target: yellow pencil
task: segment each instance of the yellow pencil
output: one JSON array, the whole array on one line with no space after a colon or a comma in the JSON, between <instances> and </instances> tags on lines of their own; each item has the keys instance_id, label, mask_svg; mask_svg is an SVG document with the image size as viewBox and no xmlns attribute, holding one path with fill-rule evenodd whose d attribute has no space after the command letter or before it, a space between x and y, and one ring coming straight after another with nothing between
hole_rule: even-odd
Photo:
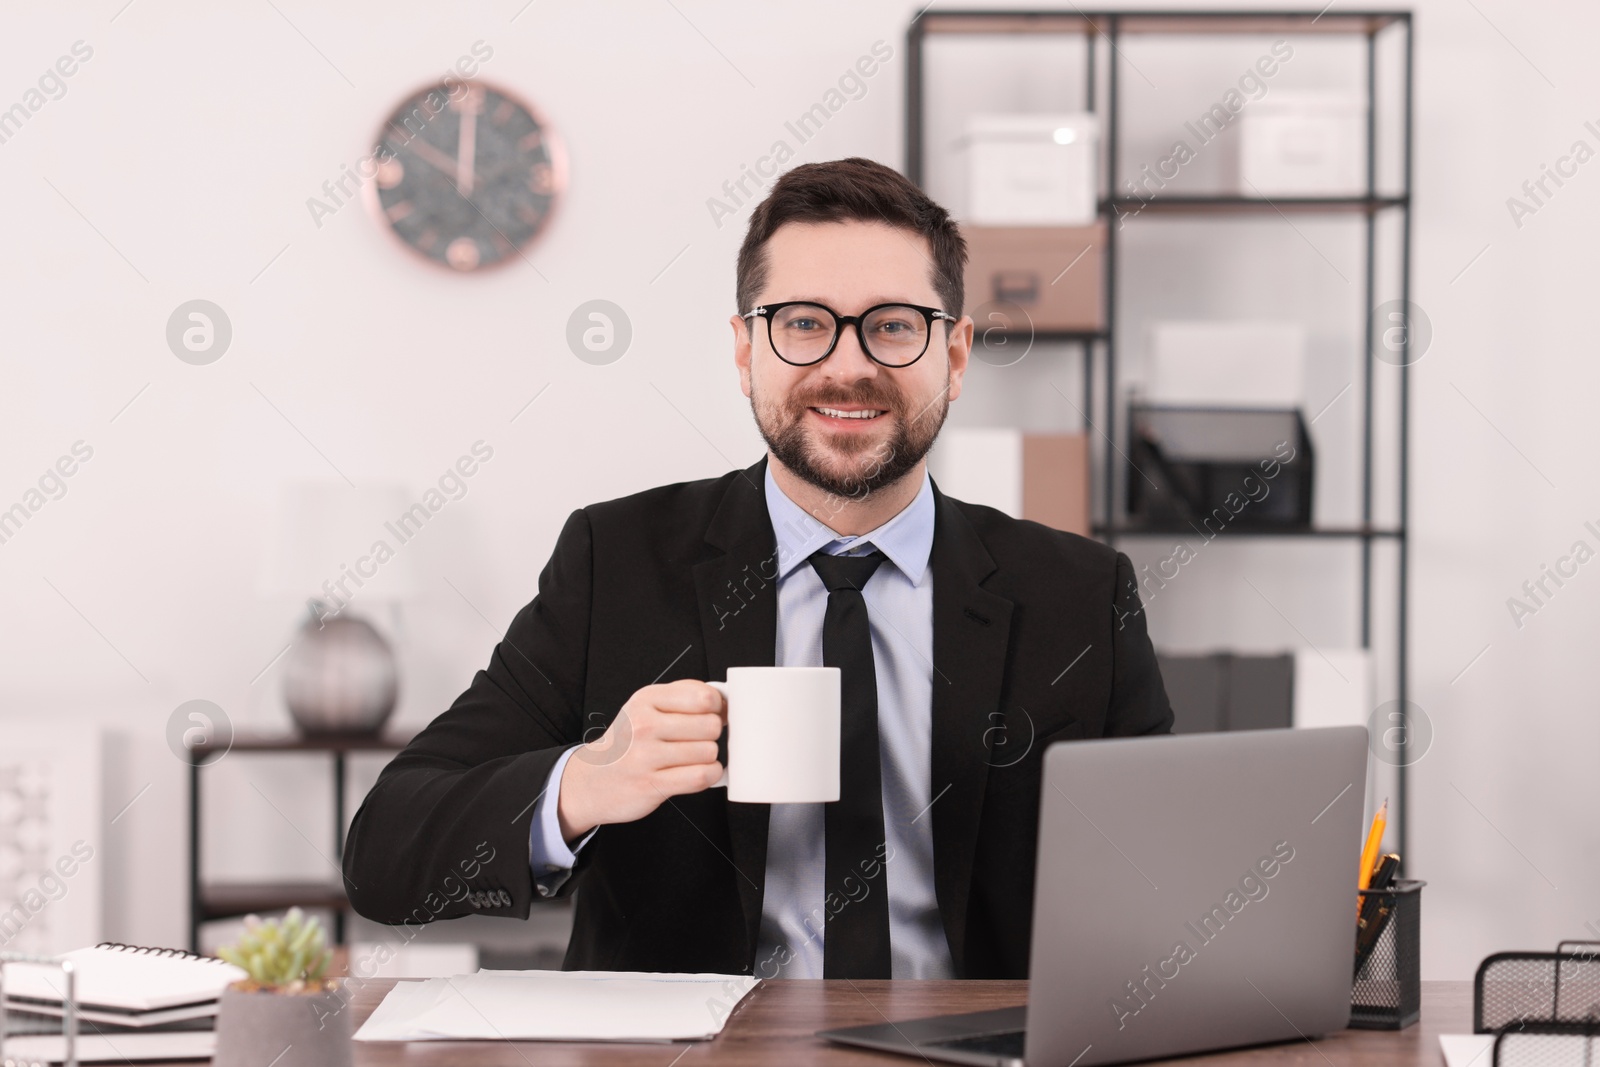
<instances>
[{"instance_id":1,"label":"yellow pencil","mask_svg":"<svg viewBox=\"0 0 1600 1067\"><path fill-rule=\"evenodd\" d=\"M1386 826L1388 798L1387 797L1375 815L1362 852L1358 880L1358 888L1364 890L1368 888L1378 860L1382 840ZM1358 895L1358 913L1361 899Z\"/></svg>"}]
</instances>

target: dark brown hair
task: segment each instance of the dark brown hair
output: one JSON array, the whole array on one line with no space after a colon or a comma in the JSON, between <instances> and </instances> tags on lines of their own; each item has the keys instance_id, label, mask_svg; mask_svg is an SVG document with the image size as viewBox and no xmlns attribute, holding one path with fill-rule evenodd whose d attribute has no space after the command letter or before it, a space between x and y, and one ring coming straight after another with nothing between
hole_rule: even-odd
<instances>
[{"instance_id":1,"label":"dark brown hair","mask_svg":"<svg viewBox=\"0 0 1600 1067\"><path fill-rule=\"evenodd\" d=\"M866 158L852 157L846 159L798 165L780 177L765 200L755 208L738 257L736 275L736 299L739 313L750 311L767 279L766 242L783 225L790 222L876 221L926 237L933 254L932 279L944 310L959 317L963 309L966 242L948 212L895 170Z\"/></svg>"}]
</instances>

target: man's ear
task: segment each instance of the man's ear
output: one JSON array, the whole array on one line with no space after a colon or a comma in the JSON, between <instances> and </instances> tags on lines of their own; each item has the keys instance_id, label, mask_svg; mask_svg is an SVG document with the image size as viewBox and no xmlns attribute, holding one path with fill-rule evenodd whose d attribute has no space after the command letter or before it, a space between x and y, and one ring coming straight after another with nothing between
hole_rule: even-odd
<instances>
[{"instance_id":1,"label":"man's ear","mask_svg":"<svg viewBox=\"0 0 1600 1067\"><path fill-rule=\"evenodd\" d=\"M751 366L752 352L750 322L737 315L732 315L729 321L733 332L734 344L734 361L739 373L742 392L747 399L751 396Z\"/></svg>"},{"instance_id":2,"label":"man's ear","mask_svg":"<svg viewBox=\"0 0 1600 1067\"><path fill-rule=\"evenodd\" d=\"M955 401L961 393L965 371L969 364L974 335L974 322L970 316L964 315L959 321L950 327L950 338L948 348L949 378L948 400Z\"/></svg>"}]
</instances>

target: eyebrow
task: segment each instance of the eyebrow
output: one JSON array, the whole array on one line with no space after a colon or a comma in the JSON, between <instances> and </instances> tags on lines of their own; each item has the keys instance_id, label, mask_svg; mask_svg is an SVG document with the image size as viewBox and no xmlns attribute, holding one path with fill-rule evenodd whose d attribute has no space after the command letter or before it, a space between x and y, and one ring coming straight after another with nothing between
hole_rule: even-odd
<instances>
[{"instance_id":1,"label":"eyebrow","mask_svg":"<svg viewBox=\"0 0 1600 1067\"><path fill-rule=\"evenodd\" d=\"M871 307L882 304L908 304L915 305L921 303L917 299L901 296L885 296L880 294L865 299L862 303L863 308ZM830 303L819 297L807 295L788 298L782 301L778 300L764 301L764 303L778 303L794 301L826 305Z\"/></svg>"}]
</instances>

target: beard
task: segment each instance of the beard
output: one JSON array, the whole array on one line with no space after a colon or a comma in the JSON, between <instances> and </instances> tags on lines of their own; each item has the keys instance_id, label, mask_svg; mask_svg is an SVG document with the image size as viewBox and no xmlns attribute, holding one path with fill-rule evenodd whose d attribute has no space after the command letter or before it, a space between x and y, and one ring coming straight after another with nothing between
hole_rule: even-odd
<instances>
[{"instance_id":1,"label":"beard","mask_svg":"<svg viewBox=\"0 0 1600 1067\"><path fill-rule=\"evenodd\" d=\"M752 383L751 408L758 427L773 456L805 482L831 495L848 498L861 497L897 482L918 466L931 448L949 412L948 375L945 389L936 397L913 408L901 389L880 379L860 381L855 388L828 386L794 393L780 400L768 400ZM868 435L851 432L808 431L805 421L809 408L852 405L882 409L893 428L888 438L868 439Z\"/></svg>"}]
</instances>

